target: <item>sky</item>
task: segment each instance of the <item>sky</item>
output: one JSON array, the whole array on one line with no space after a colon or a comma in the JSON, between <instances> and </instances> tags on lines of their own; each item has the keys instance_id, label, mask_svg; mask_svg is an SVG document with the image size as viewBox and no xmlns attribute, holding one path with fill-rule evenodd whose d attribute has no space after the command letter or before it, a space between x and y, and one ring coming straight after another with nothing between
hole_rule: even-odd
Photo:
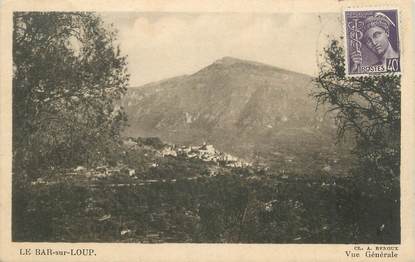
<instances>
[{"instance_id":1,"label":"sky","mask_svg":"<svg viewBox=\"0 0 415 262\"><path fill-rule=\"evenodd\" d=\"M339 15L332 13L219 13L184 13L150 12L145 13L133 12L108 12L100 14L105 22L114 26L118 31L118 40L122 53L128 56L128 67L131 75L130 86L136 86L184 74L191 74L225 56L229 56L263 63L297 72L313 75L317 75L318 56L329 41L327 36L340 37L343 31Z\"/></svg>"}]
</instances>

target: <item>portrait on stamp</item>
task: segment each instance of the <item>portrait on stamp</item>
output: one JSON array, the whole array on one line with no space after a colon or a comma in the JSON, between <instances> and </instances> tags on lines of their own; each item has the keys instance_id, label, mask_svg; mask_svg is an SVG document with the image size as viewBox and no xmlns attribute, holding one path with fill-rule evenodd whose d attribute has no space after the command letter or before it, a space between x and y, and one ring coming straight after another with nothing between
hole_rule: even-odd
<instances>
[{"instance_id":1,"label":"portrait on stamp","mask_svg":"<svg viewBox=\"0 0 415 262\"><path fill-rule=\"evenodd\" d=\"M395 73L401 72L400 61L399 32L398 26L399 22L397 10L359 10L355 11L345 11L345 35L347 50L346 62L348 67L347 74L351 76L366 75L370 75L390 72Z\"/></svg>"}]
</instances>

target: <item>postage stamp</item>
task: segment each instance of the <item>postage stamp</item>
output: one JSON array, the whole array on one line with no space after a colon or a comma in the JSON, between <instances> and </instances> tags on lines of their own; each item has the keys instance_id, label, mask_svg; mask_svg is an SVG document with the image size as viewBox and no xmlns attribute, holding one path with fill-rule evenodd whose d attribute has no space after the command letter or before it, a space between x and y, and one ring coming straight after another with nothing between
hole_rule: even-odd
<instances>
[{"instance_id":1,"label":"postage stamp","mask_svg":"<svg viewBox=\"0 0 415 262\"><path fill-rule=\"evenodd\" d=\"M401 73L400 56L399 29L398 9L392 9L384 10L380 9L362 10L363 9L355 10L350 9L344 11L344 17L346 56L346 75L350 76L375 75L386 73Z\"/></svg>"}]
</instances>

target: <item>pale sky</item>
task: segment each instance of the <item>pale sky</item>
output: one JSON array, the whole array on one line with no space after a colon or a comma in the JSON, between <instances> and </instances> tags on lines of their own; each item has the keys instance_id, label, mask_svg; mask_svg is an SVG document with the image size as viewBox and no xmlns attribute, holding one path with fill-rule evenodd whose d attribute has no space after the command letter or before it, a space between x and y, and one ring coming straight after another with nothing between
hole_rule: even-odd
<instances>
[{"instance_id":1,"label":"pale sky","mask_svg":"<svg viewBox=\"0 0 415 262\"><path fill-rule=\"evenodd\" d=\"M305 13L301 14L281 13L157 13L110 12L112 13L100 13L106 22L113 23L119 32L119 41L123 55L128 55L129 71L131 75L131 86L136 86L155 81L184 74L191 74L225 56L230 56L260 62L290 70L315 76L317 72L318 53L328 44L328 35L339 37L342 33L342 28L339 15L334 13Z\"/></svg>"}]
</instances>

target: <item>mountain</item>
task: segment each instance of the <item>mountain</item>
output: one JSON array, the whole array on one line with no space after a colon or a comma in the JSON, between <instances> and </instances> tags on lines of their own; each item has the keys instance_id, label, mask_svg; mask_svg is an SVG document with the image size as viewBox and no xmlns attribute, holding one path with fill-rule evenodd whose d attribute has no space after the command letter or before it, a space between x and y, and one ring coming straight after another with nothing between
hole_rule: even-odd
<instances>
[{"instance_id":1,"label":"mountain","mask_svg":"<svg viewBox=\"0 0 415 262\"><path fill-rule=\"evenodd\" d=\"M271 161L288 163L293 160L305 162L309 160L320 161L322 165L329 160L322 158L336 158L337 150L334 146L335 128L333 117L325 114L326 110L322 107L316 111L316 101L310 96L313 86L312 77L260 63L229 57L225 57L191 75L185 75L129 89L122 103L128 114L129 126L125 132L127 136L159 137L163 140L172 143L188 145L206 143L211 144L220 150L254 161L267 162Z\"/></svg>"}]
</instances>

